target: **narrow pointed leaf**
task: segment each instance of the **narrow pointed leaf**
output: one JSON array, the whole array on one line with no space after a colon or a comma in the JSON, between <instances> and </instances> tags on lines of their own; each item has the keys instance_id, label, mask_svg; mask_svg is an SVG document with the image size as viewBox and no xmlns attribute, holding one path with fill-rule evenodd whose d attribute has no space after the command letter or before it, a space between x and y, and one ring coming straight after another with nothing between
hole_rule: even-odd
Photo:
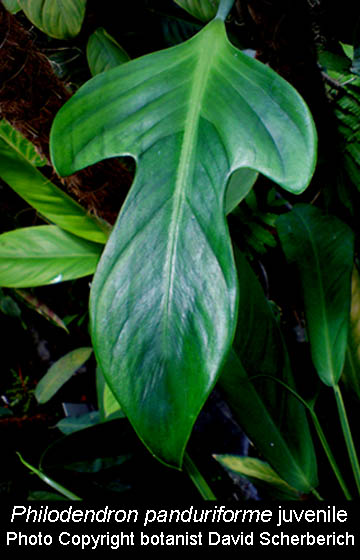
<instances>
[{"instance_id":1,"label":"narrow pointed leaf","mask_svg":"<svg viewBox=\"0 0 360 560\"><path fill-rule=\"evenodd\" d=\"M303 293L307 328L313 362L322 382L329 386L334 386L338 383L344 364L347 341L351 296L351 279L354 257L354 235L348 226L333 216L324 214L314 206L299 204L291 212L280 217L277 222L278 231L283 249L288 261L296 265Z\"/></svg>"},{"instance_id":2,"label":"narrow pointed leaf","mask_svg":"<svg viewBox=\"0 0 360 560\"><path fill-rule=\"evenodd\" d=\"M39 167L46 165L47 163L46 159L41 157L36 151L34 145L28 140L19 132L15 129L3 118L0 122L0 138L2 139L21 156L34 166Z\"/></svg>"},{"instance_id":3,"label":"narrow pointed leaf","mask_svg":"<svg viewBox=\"0 0 360 560\"><path fill-rule=\"evenodd\" d=\"M32 287L60 282L89 275L94 272L102 250L102 246L74 236L54 226L40 226L19 229L0 235L0 286L18 288Z\"/></svg>"},{"instance_id":4,"label":"narrow pointed leaf","mask_svg":"<svg viewBox=\"0 0 360 560\"><path fill-rule=\"evenodd\" d=\"M19 0L20 6L30 21L43 32L52 37L60 39L67 39L76 36L80 31L85 14L86 0Z\"/></svg>"},{"instance_id":5,"label":"narrow pointed leaf","mask_svg":"<svg viewBox=\"0 0 360 560\"><path fill-rule=\"evenodd\" d=\"M62 495L71 500L77 501L81 501L82 499L73 493L40 470L31 465L23 459L19 452L17 454L21 462L32 472L38 476L43 482L47 484Z\"/></svg>"},{"instance_id":6,"label":"narrow pointed leaf","mask_svg":"<svg viewBox=\"0 0 360 560\"><path fill-rule=\"evenodd\" d=\"M70 352L55 362L39 382L35 390L35 396L39 404L46 403L49 399L53 397L56 393L90 357L92 353L92 347L84 347L82 348L78 348Z\"/></svg>"},{"instance_id":7,"label":"narrow pointed leaf","mask_svg":"<svg viewBox=\"0 0 360 560\"><path fill-rule=\"evenodd\" d=\"M309 493L317 484L317 470L316 459L305 410L299 401L289 392L275 381L257 377L263 375L279 378L294 389L294 382L286 350L283 343L281 333L258 280L244 256L237 252L236 259L238 271L240 296L238 325L233 346L219 380L219 386L224 393L235 417L257 449L283 480L302 493Z\"/></svg>"},{"instance_id":8,"label":"narrow pointed leaf","mask_svg":"<svg viewBox=\"0 0 360 560\"><path fill-rule=\"evenodd\" d=\"M87 46L87 58L91 74L94 76L100 73L108 70L126 62L129 61L129 56L125 51L106 30L102 28L98 28L89 38Z\"/></svg>"},{"instance_id":9,"label":"narrow pointed leaf","mask_svg":"<svg viewBox=\"0 0 360 560\"><path fill-rule=\"evenodd\" d=\"M54 185L33 166L37 164L34 160L32 152L10 134L4 132L4 128L0 126L0 177L20 196L29 204L35 208L40 214L51 222L68 231L85 239L100 243L105 243L108 235L103 229L99 222L87 214L86 210L60 189ZM26 160L30 158L33 164Z\"/></svg>"},{"instance_id":10,"label":"narrow pointed leaf","mask_svg":"<svg viewBox=\"0 0 360 560\"><path fill-rule=\"evenodd\" d=\"M260 481L276 487L286 495L292 496L294 498L299 498L299 494L297 490L289 485L273 470L269 464L252 457L244 457L233 455L214 455L215 459L226 468L237 474L248 478L252 481Z\"/></svg>"},{"instance_id":11,"label":"narrow pointed leaf","mask_svg":"<svg viewBox=\"0 0 360 560\"><path fill-rule=\"evenodd\" d=\"M215 17L219 4L219 0L174 0L178 5L192 15L192 16L205 22L209 21Z\"/></svg>"},{"instance_id":12,"label":"narrow pointed leaf","mask_svg":"<svg viewBox=\"0 0 360 560\"><path fill-rule=\"evenodd\" d=\"M96 77L79 90L59 112L51 134L52 159L60 174L67 174L107 157L130 154L138 161L136 179L112 232L92 287L91 304L92 338L98 362L111 388L139 435L152 452L166 463L179 466L193 423L216 381L221 366L230 347L236 321L237 282L230 241L224 214L224 199L227 182L232 172L239 167L255 168L295 193L305 189L313 170L316 140L311 116L299 95L270 69L241 53L228 42L222 20L217 18L184 44L137 59Z\"/></svg>"},{"instance_id":13,"label":"narrow pointed leaf","mask_svg":"<svg viewBox=\"0 0 360 560\"><path fill-rule=\"evenodd\" d=\"M15 290L16 295L24 301L30 308L34 310L42 316L47 320L58 327L64 329L69 334L67 327L63 321L57 314L44 303L42 302L35 296L29 292L19 289Z\"/></svg>"}]
</instances>

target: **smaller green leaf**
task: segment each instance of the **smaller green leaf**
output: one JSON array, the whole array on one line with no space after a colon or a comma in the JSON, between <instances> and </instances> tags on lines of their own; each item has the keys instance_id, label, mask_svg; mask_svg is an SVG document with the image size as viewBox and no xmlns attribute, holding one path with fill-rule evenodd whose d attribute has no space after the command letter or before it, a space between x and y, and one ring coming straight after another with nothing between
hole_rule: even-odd
<instances>
[{"instance_id":1,"label":"smaller green leaf","mask_svg":"<svg viewBox=\"0 0 360 560\"><path fill-rule=\"evenodd\" d=\"M102 245L89 242L64 231L56 226L38 226L15 230L0 235L0 286L5 287L21 288L32 287L56 283L89 275L95 271L102 249Z\"/></svg>"},{"instance_id":2,"label":"smaller green leaf","mask_svg":"<svg viewBox=\"0 0 360 560\"><path fill-rule=\"evenodd\" d=\"M34 167L34 163L30 163L26 158L32 158L31 149L26 148L23 144L9 134L1 134L5 127L0 127L0 177L20 196L46 218L63 229L85 239L99 243L106 243L108 234L98 220L96 220L87 214L86 210L60 189L54 185Z\"/></svg>"},{"instance_id":3,"label":"smaller green leaf","mask_svg":"<svg viewBox=\"0 0 360 560\"><path fill-rule=\"evenodd\" d=\"M21 6L19 4L19 0L2 0L2 2L6 9L13 14L15 14L19 11L21 10Z\"/></svg>"},{"instance_id":4,"label":"smaller green leaf","mask_svg":"<svg viewBox=\"0 0 360 560\"><path fill-rule=\"evenodd\" d=\"M225 213L228 214L234 210L238 205L248 194L258 178L258 173L252 169L246 168L238 168L231 176L227 186L225 197Z\"/></svg>"},{"instance_id":5,"label":"smaller green leaf","mask_svg":"<svg viewBox=\"0 0 360 560\"><path fill-rule=\"evenodd\" d=\"M166 45L170 47L182 43L190 38L198 32L201 28L202 24L188 21L184 19L177 18L170 16L168 17L164 15L159 15L159 17L165 42Z\"/></svg>"},{"instance_id":6,"label":"smaller green leaf","mask_svg":"<svg viewBox=\"0 0 360 560\"><path fill-rule=\"evenodd\" d=\"M82 499L67 489L45 474L45 473L26 462L18 452L17 453L21 462L32 472L37 475L40 479L62 495L71 500L77 501L81 501Z\"/></svg>"},{"instance_id":7,"label":"smaller green leaf","mask_svg":"<svg viewBox=\"0 0 360 560\"><path fill-rule=\"evenodd\" d=\"M75 432L82 430L97 424L100 422L100 415L98 411L92 411L83 415L79 416L72 416L64 418L57 423L56 426L64 435L68 435Z\"/></svg>"},{"instance_id":8,"label":"smaller green leaf","mask_svg":"<svg viewBox=\"0 0 360 560\"><path fill-rule=\"evenodd\" d=\"M14 128L3 118L0 122L0 137L12 148L21 156L25 158L28 162L34 166L39 167L47 165L46 159L40 156L37 152L34 145L28 140L18 131Z\"/></svg>"},{"instance_id":9,"label":"smaller green leaf","mask_svg":"<svg viewBox=\"0 0 360 560\"><path fill-rule=\"evenodd\" d=\"M38 298L24 290L17 289L15 291L16 295L24 301L28 307L34 310L42 316L47 320L53 324L63 329L67 332L69 332L66 325L55 312L50 309L47 305L39 301Z\"/></svg>"},{"instance_id":10,"label":"smaller green leaf","mask_svg":"<svg viewBox=\"0 0 360 560\"><path fill-rule=\"evenodd\" d=\"M349 227L333 216L325 214L311 205L300 204L293 207L292 211L278 219L277 226L282 246L288 262L296 264L303 293L307 328L313 362L322 382L329 386L336 386L343 370L347 341L351 294L351 278L354 256L354 236Z\"/></svg>"},{"instance_id":11,"label":"smaller green leaf","mask_svg":"<svg viewBox=\"0 0 360 560\"><path fill-rule=\"evenodd\" d=\"M19 307L15 301L9 295L5 295L1 289L0 287L0 312L5 314L6 315L19 318L21 315L21 311Z\"/></svg>"},{"instance_id":12,"label":"smaller green leaf","mask_svg":"<svg viewBox=\"0 0 360 560\"><path fill-rule=\"evenodd\" d=\"M189 13L194 17L204 22L207 22L214 18L217 12L219 4L219 0L174 0L178 5Z\"/></svg>"},{"instance_id":13,"label":"smaller green leaf","mask_svg":"<svg viewBox=\"0 0 360 560\"><path fill-rule=\"evenodd\" d=\"M77 35L80 31L85 14L86 0L18 0L19 4L30 21L42 31L51 37L59 39L68 39Z\"/></svg>"},{"instance_id":14,"label":"smaller green leaf","mask_svg":"<svg viewBox=\"0 0 360 560\"><path fill-rule=\"evenodd\" d=\"M130 58L126 52L117 42L113 37L106 32L104 28L98 28L89 38L87 46L87 59L92 76L111 69L130 60Z\"/></svg>"},{"instance_id":15,"label":"smaller green leaf","mask_svg":"<svg viewBox=\"0 0 360 560\"><path fill-rule=\"evenodd\" d=\"M40 404L46 403L73 375L90 357L92 353L92 347L83 347L72 351L67 354L54 363L38 384L35 390L35 397Z\"/></svg>"},{"instance_id":16,"label":"smaller green leaf","mask_svg":"<svg viewBox=\"0 0 360 560\"><path fill-rule=\"evenodd\" d=\"M269 464L258 459L250 457L244 457L233 455L215 455L214 458L222 465L226 468L237 474L245 477L251 480L258 480L276 487L283 492L295 498L299 498L299 494L297 490L285 482L272 468Z\"/></svg>"},{"instance_id":17,"label":"smaller green leaf","mask_svg":"<svg viewBox=\"0 0 360 560\"><path fill-rule=\"evenodd\" d=\"M106 381L99 367L97 367L96 375L97 383L97 387L98 403L101 420L103 422L110 419L121 418L125 416L121 409L119 402L118 402Z\"/></svg>"},{"instance_id":18,"label":"smaller green leaf","mask_svg":"<svg viewBox=\"0 0 360 560\"><path fill-rule=\"evenodd\" d=\"M294 382L287 354L278 325L258 280L244 256L235 250L235 258L238 272L240 296L238 322L232 349L229 353L218 383L235 417L257 449L287 483L302 493L309 493L317 484L317 471L316 458L305 410L295 397L276 383L276 379L270 381L262 376L269 376L282 380L294 388Z\"/></svg>"}]
</instances>

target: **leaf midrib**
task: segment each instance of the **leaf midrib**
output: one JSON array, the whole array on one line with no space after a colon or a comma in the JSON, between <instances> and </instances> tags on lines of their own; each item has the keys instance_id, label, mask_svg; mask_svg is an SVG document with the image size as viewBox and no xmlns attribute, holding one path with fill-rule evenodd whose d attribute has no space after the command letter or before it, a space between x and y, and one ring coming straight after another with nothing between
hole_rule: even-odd
<instances>
[{"instance_id":1,"label":"leaf midrib","mask_svg":"<svg viewBox=\"0 0 360 560\"><path fill-rule=\"evenodd\" d=\"M186 186L192 184L191 177L194 166L196 146L203 99L207 84L209 75L212 69L212 61L221 45L217 40L216 26L223 23L214 21L212 25L208 26L202 35L198 36L200 43L197 48L198 60L193 71L194 79L188 101L189 108L184 123L184 133L182 141L173 197L173 205L170 222L167 248L164 271L164 277L167 284L165 292L164 307L165 326L164 330L165 340L167 339L168 327L168 320L171 315L171 306L176 267L177 249L181 219L184 209ZM209 35L213 37L214 42L210 44Z\"/></svg>"}]
</instances>

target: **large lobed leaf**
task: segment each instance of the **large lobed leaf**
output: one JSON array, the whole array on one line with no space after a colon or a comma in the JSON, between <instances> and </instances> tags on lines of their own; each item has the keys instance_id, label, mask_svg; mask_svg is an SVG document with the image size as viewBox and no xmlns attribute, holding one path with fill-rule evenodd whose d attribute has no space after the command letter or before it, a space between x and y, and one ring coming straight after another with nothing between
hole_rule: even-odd
<instances>
[{"instance_id":1,"label":"large lobed leaf","mask_svg":"<svg viewBox=\"0 0 360 560\"><path fill-rule=\"evenodd\" d=\"M181 45L137 59L96 77L81 88L60 111L55 120L51 136L52 158L58 172L65 175L108 157L131 154L137 161L136 180L117 220L94 279L90 301L92 337L96 356L107 381L142 440L155 455L168 464L180 465L187 440L196 417L215 383L231 343L236 322L237 282L230 241L224 214L224 197L228 178L237 167L251 168L263 173L293 192L300 192L306 187L314 167L316 138L310 113L297 93L270 69L241 53L228 42L223 21L217 17L197 35Z\"/></svg>"},{"instance_id":2,"label":"large lobed leaf","mask_svg":"<svg viewBox=\"0 0 360 560\"><path fill-rule=\"evenodd\" d=\"M354 235L349 227L334 216L327 215L311 205L300 204L295 206L291 212L278 218L277 226L282 246L288 261L296 265L303 293L307 328L310 342L312 359L321 381L329 386L335 386L338 382L343 369L346 351L351 299L351 279L354 257Z\"/></svg>"}]
</instances>

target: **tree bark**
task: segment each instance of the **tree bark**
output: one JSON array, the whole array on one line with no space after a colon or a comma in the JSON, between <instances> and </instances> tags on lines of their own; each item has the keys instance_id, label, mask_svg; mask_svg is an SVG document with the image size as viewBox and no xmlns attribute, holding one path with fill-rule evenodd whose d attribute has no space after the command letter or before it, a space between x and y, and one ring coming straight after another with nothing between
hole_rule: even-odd
<instances>
[{"instance_id":1,"label":"tree bark","mask_svg":"<svg viewBox=\"0 0 360 560\"><path fill-rule=\"evenodd\" d=\"M55 74L49 61L35 46L33 37L27 32L13 15L8 12L0 2L0 115L34 144L38 152L50 162L49 147L49 138L51 126L56 114L63 104L70 98L71 94ZM89 211L112 223L115 221L118 212L132 181L132 175L124 165L117 160L107 160L60 181Z\"/></svg>"}]
</instances>

